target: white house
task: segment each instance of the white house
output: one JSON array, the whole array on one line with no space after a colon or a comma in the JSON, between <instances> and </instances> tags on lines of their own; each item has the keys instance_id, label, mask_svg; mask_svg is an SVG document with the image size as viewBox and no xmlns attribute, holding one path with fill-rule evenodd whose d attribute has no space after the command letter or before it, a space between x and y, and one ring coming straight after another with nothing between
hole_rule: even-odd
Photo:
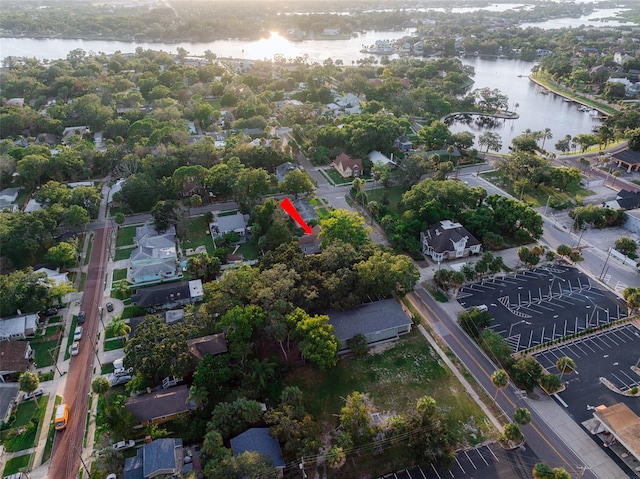
<instances>
[{"instance_id":1,"label":"white house","mask_svg":"<svg viewBox=\"0 0 640 479\"><path fill-rule=\"evenodd\" d=\"M459 223L448 220L444 220L433 225L425 232L421 233L422 252L437 262L445 260L465 257L471 254L478 254L481 250L481 243L467 230Z\"/></svg>"},{"instance_id":2,"label":"white house","mask_svg":"<svg viewBox=\"0 0 640 479\"><path fill-rule=\"evenodd\" d=\"M38 314L28 314L11 318L0 320L0 341L15 340L25 339L28 337L34 337L38 324Z\"/></svg>"}]
</instances>

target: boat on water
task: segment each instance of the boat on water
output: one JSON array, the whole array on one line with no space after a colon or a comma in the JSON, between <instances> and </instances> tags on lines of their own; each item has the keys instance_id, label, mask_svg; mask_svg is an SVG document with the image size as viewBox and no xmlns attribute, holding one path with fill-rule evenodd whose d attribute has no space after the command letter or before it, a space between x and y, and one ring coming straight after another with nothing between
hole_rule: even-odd
<instances>
[{"instance_id":1,"label":"boat on water","mask_svg":"<svg viewBox=\"0 0 640 479\"><path fill-rule=\"evenodd\" d=\"M544 94L546 95L550 93L550 91L549 90L545 88L541 88L540 93Z\"/></svg>"}]
</instances>

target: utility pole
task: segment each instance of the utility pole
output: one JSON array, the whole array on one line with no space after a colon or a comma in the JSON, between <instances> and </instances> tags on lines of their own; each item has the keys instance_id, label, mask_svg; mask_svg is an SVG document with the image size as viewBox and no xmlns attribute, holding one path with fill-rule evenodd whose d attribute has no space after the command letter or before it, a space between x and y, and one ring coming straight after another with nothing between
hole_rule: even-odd
<instances>
[{"instance_id":1,"label":"utility pole","mask_svg":"<svg viewBox=\"0 0 640 479\"><path fill-rule=\"evenodd\" d=\"M89 469L84 461L80 452L72 441L70 441L70 444L72 448L76 453L80 459L81 462L84 468L87 473L90 472L90 469Z\"/></svg>"},{"instance_id":2,"label":"utility pole","mask_svg":"<svg viewBox=\"0 0 640 479\"><path fill-rule=\"evenodd\" d=\"M605 271L605 269L609 260L611 253L612 248L610 247L608 251L608 254L604 265L603 266L599 279L602 281Z\"/></svg>"},{"instance_id":3,"label":"utility pole","mask_svg":"<svg viewBox=\"0 0 640 479\"><path fill-rule=\"evenodd\" d=\"M56 358L54 358L54 356L52 352L52 349L49 349L47 350L57 371L60 376L62 376L62 373L58 367ZM59 346L55 348L52 348L56 350L60 347Z\"/></svg>"}]
</instances>

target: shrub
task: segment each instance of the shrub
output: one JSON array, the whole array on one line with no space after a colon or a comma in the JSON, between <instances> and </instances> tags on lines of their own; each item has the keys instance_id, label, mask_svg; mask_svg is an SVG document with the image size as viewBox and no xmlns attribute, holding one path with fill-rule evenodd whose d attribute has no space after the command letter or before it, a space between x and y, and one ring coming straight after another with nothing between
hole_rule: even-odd
<instances>
[{"instance_id":1,"label":"shrub","mask_svg":"<svg viewBox=\"0 0 640 479\"><path fill-rule=\"evenodd\" d=\"M368 343L366 337L362 334L357 334L351 338L346 341L348 346L356 356L362 356L366 354L368 349Z\"/></svg>"}]
</instances>

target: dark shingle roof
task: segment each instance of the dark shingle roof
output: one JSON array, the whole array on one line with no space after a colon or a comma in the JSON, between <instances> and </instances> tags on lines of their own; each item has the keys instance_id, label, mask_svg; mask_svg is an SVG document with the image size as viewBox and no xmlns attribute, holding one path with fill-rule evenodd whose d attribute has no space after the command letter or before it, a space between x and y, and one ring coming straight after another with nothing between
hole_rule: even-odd
<instances>
[{"instance_id":1,"label":"dark shingle roof","mask_svg":"<svg viewBox=\"0 0 640 479\"><path fill-rule=\"evenodd\" d=\"M362 305L353 310L347 311L331 311L327 313L329 317L329 322L334 328L334 333L337 338L342 341L346 341L357 334L363 334L365 335L393 328L412 324L412 320L407 317L399 303L393 299L388 299Z\"/></svg>"},{"instance_id":2,"label":"dark shingle roof","mask_svg":"<svg viewBox=\"0 0 640 479\"><path fill-rule=\"evenodd\" d=\"M189 388L185 385L179 386L142 395L129 398L126 402L125 409L141 422L148 421L164 416L168 416L193 409L187 401L189 396Z\"/></svg>"},{"instance_id":3,"label":"dark shingle roof","mask_svg":"<svg viewBox=\"0 0 640 479\"><path fill-rule=\"evenodd\" d=\"M246 451L259 453L270 457L275 467L284 467L284 462L281 455L280 447L278 441L269 434L269 428L252 428L235 437L230 440L231 446L235 456L239 455Z\"/></svg>"},{"instance_id":4,"label":"dark shingle roof","mask_svg":"<svg viewBox=\"0 0 640 479\"><path fill-rule=\"evenodd\" d=\"M633 209L640 207L640 192L625 190L621 190L617 195L617 202L620 207L626 210Z\"/></svg>"},{"instance_id":5,"label":"dark shingle roof","mask_svg":"<svg viewBox=\"0 0 640 479\"><path fill-rule=\"evenodd\" d=\"M175 470L178 468L176 454L176 448L182 449L182 439L166 438L161 439L157 439L144 446L143 459L143 471L144 477L151 477L154 472L158 471Z\"/></svg>"},{"instance_id":6,"label":"dark shingle roof","mask_svg":"<svg viewBox=\"0 0 640 479\"><path fill-rule=\"evenodd\" d=\"M210 354L214 355L224 353L228 351L224 333L221 333L192 339L187 341L189 353L198 361L202 360L205 354Z\"/></svg>"},{"instance_id":7,"label":"dark shingle roof","mask_svg":"<svg viewBox=\"0 0 640 479\"><path fill-rule=\"evenodd\" d=\"M629 165L635 165L640 163L640 152L631 150L626 150L612 154L613 159L621 161Z\"/></svg>"},{"instance_id":8,"label":"dark shingle roof","mask_svg":"<svg viewBox=\"0 0 640 479\"><path fill-rule=\"evenodd\" d=\"M435 224L430 227L426 234L428 243L436 253L441 253L454 250L453 243L457 243L461 239L466 236L468 239L466 245L467 248L474 245L481 244L467 229L460 225L457 227L443 227L443 224L454 225L457 223L448 223L444 221Z\"/></svg>"},{"instance_id":9,"label":"dark shingle roof","mask_svg":"<svg viewBox=\"0 0 640 479\"><path fill-rule=\"evenodd\" d=\"M25 371L29 368L30 364L29 360L24 357L27 349L28 343L24 341L8 341L0 343L0 371L8 372L21 371Z\"/></svg>"},{"instance_id":10,"label":"dark shingle roof","mask_svg":"<svg viewBox=\"0 0 640 479\"><path fill-rule=\"evenodd\" d=\"M141 307L149 307L161 305L175 301L189 299L190 297L189 281L182 281L180 282L163 284L138 290L131 298L133 303Z\"/></svg>"}]
</instances>

